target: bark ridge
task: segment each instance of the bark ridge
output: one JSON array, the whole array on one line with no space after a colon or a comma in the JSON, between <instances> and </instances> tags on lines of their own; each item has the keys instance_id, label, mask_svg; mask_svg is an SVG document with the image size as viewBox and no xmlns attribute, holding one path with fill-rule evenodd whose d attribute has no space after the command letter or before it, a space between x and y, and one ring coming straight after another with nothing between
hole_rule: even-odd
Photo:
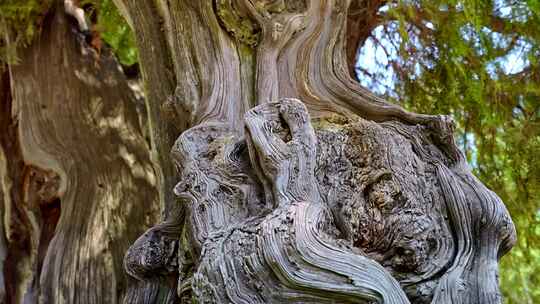
<instances>
[{"instance_id":1,"label":"bark ridge","mask_svg":"<svg viewBox=\"0 0 540 304\"><path fill-rule=\"evenodd\" d=\"M130 273L139 270L141 263L132 263L135 259L143 260L146 273L156 275L171 267L180 270L179 295L186 294L201 303L336 303L380 302L385 303L495 303L500 300L497 278L497 259L509 249L515 240L515 232L508 214L501 201L475 179L462 163L457 164L431 142L429 127L408 125L395 121L380 124L357 117L353 119L342 116L311 120L305 105L297 99L283 99L278 102L265 103L248 111L244 119L247 133L242 137L225 124L205 123L184 131L173 148L173 156L181 172L181 180L174 189L188 210L188 224L183 236L189 260L177 255L177 262L171 264L160 258L167 245L156 251L147 250L143 259L138 252L156 244L168 244L165 240L145 242L145 235L132 246L126 257L126 267Z\"/></svg>"}]
</instances>

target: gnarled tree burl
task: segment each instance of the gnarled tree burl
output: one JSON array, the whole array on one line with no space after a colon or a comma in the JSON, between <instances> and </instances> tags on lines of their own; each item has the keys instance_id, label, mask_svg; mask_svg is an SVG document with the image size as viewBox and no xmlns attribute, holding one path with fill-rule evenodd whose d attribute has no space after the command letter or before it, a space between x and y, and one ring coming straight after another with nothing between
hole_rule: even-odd
<instances>
[{"instance_id":1,"label":"gnarled tree burl","mask_svg":"<svg viewBox=\"0 0 540 304\"><path fill-rule=\"evenodd\" d=\"M497 262L515 243L515 230L502 201L473 176L453 140L453 126L449 117L412 114L369 93L351 78L346 60L347 21L351 0L301 0L127 1L115 1L136 33L149 96L148 105L154 145L162 170L165 205L164 221L143 234L131 247L124 260L127 272L140 281L129 289L126 303L166 303L195 301L207 303L501 303L497 277ZM369 4L354 0L355 18L363 18L360 8ZM172 185L179 181L174 188L178 200L171 199ZM175 164L180 176L172 174ZM173 145L175 135L182 131L181 135ZM167 154L172 145L172 160Z\"/></svg>"}]
</instances>

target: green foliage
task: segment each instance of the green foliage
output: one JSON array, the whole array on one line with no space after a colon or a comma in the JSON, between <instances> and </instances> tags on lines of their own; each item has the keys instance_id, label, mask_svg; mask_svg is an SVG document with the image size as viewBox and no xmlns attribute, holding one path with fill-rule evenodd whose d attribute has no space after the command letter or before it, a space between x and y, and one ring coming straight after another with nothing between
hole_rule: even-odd
<instances>
[{"instance_id":1,"label":"green foliage","mask_svg":"<svg viewBox=\"0 0 540 304\"><path fill-rule=\"evenodd\" d=\"M136 45L134 34L128 24L120 14L112 1L113 0L86 0L81 1L81 5L85 7L87 13L92 19L96 20L94 27L104 41L111 47L122 64L128 66L136 63L138 59L138 55Z\"/></svg>"},{"instance_id":2,"label":"green foliage","mask_svg":"<svg viewBox=\"0 0 540 304\"><path fill-rule=\"evenodd\" d=\"M384 22L372 32L372 36L361 50L358 71L359 79L363 84L416 112L452 114L458 123L458 140L477 175L504 200L518 230L518 243L508 256L502 259L500 281L507 303L540 303L540 248L540 128L540 0L518 1L503 0L487 1L474 1L410 0L386 5L378 12Z\"/></svg>"},{"instance_id":3,"label":"green foliage","mask_svg":"<svg viewBox=\"0 0 540 304\"><path fill-rule=\"evenodd\" d=\"M31 42L34 37L39 31L39 26L44 13L50 5L51 1L25 0L2 0L0 3L0 63L13 63L17 61L16 51L17 47L24 46Z\"/></svg>"},{"instance_id":4,"label":"green foliage","mask_svg":"<svg viewBox=\"0 0 540 304\"><path fill-rule=\"evenodd\" d=\"M16 54L18 48L27 46L35 37L39 32L44 15L51 6L52 0L39 1L37 0L2 0L0 3L0 63L16 63L18 60ZM128 66L137 62L138 56L133 32L125 21L121 16L111 0L81 0L78 4L85 9L86 17L92 21L94 31L94 35L100 35L104 42L111 47L122 64Z\"/></svg>"}]
</instances>

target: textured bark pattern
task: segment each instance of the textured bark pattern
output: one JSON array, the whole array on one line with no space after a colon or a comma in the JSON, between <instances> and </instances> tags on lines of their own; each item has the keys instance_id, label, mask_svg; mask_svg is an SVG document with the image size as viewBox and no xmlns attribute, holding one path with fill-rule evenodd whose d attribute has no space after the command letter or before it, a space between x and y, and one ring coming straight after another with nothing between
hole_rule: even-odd
<instances>
[{"instance_id":1,"label":"textured bark pattern","mask_svg":"<svg viewBox=\"0 0 540 304\"><path fill-rule=\"evenodd\" d=\"M121 303L127 288L128 277L123 272L123 256L130 243L156 219L159 211L157 185L147 143L142 135L133 95L117 63L105 49L99 55L84 42L75 22L64 15L60 0L59 9L45 18L40 36L29 48L20 51L21 63L9 67L13 103L2 104L2 132L0 137L3 151L2 167L3 216L8 254L2 265L7 278L7 303Z\"/></svg>"},{"instance_id":2,"label":"textured bark pattern","mask_svg":"<svg viewBox=\"0 0 540 304\"><path fill-rule=\"evenodd\" d=\"M171 16L166 10L169 4L163 4L157 7L153 1L125 1L113 0L121 11L131 10L134 16L126 15L128 23L135 29L136 38L140 44L145 44L149 48L141 51L139 58L142 76L145 82L148 119L150 129L152 152L152 160L156 165L162 215L167 216L175 211L170 210L178 205L171 190L176 182L177 176L170 154L170 148L178 136L187 126L191 122L190 111L197 100L197 83L192 65L181 51L189 49L183 40L174 40L164 32L164 27L173 22L172 18L184 18L182 11L178 11L177 15ZM176 8L175 0L171 2L171 7Z\"/></svg>"},{"instance_id":3,"label":"textured bark pattern","mask_svg":"<svg viewBox=\"0 0 540 304\"><path fill-rule=\"evenodd\" d=\"M232 0L196 1L155 1L156 6L137 7L130 1L116 0L136 32L150 30L141 26L143 13L155 9L163 27L161 53L170 54L177 85L173 92L175 105L186 112L176 114L188 121L191 128L183 132L174 145L172 154L181 177L174 190L179 199L179 206L169 206L167 219L139 238L126 254L125 265L128 273L140 281L130 289L126 303L171 303L175 302L230 303L501 303L497 279L497 261L515 242L514 228L502 201L473 177L453 139L453 122L447 117L410 113L371 94L350 77L346 56L347 19L351 18L349 1L316 0L264 1ZM156 48L138 33L141 56L151 62ZM361 12L361 2L357 1L354 8L357 19L370 17ZM161 102L148 104L150 108L162 107Z\"/></svg>"},{"instance_id":4,"label":"textured bark pattern","mask_svg":"<svg viewBox=\"0 0 540 304\"><path fill-rule=\"evenodd\" d=\"M202 124L183 133L174 148L174 155L183 172L182 180L174 190L190 210L189 237L192 256L198 259L191 274L178 267L185 260L174 258L175 240L164 236L147 237L164 228L156 226L132 246L125 259L128 272L140 279L180 270L181 279L192 276L190 282L194 299L204 303L281 303L286 302L349 303L366 302L403 303L498 303L497 260L515 243L515 232L508 213L500 200L473 177L463 162L455 163L430 141L431 129L417 125L411 126L395 121L379 124L359 118L353 119L340 116L316 120L313 128L304 105L296 100L286 99L279 102L258 106L246 114L247 137L243 139L222 124Z\"/></svg>"}]
</instances>

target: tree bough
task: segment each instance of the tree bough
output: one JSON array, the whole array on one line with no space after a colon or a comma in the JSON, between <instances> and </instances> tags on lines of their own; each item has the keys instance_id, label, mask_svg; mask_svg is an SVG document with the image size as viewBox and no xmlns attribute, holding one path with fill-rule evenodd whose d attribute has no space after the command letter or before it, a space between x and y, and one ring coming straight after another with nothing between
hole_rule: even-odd
<instances>
[{"instance_id":1,"label":"tree bough","mask_svg":"<svg viewBox=\"0 0 540 304\"><path fill-rule=\"evenodd\" d=\"M157 111L166 102L151 96L171 96L179 116L188 126L174 144L171 155L180 175L180 181L174 188L178 201L164 201L167 210L165 220L141 237L126 254L125 265L128 272L142 282L131 288L126 302L171 303L178 297L184 302L221 303L373 303L501 303L497 277L497 262L515 243L515 230L503 202L474 177L453 140L453 122L447 117L410 113L373 95L350 78L345 55L349 1L316 0L306 1L259 1L237 0L194 1L161 1L153 8L127 1L116 0L137 34L145 79L150 87L150 123L157 127L153 142L160 151L173 145L163 135L171 121ZM172 90L156 84L158 66L170 59L176 89ZM159 12L164 31L147 40L152 25L144 24L144 16L153 9ZM155 61L155 53L165 54L166 58ZM170 166L173 160L165 160L160 166ZM168 184L175 176L165 176Z\"/></svg>"}]
</instances>

